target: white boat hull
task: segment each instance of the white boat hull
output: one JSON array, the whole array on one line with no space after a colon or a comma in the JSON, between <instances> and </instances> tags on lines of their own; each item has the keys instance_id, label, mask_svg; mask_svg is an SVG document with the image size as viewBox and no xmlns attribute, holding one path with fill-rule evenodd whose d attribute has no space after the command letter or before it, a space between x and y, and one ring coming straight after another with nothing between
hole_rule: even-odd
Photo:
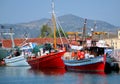
<instances>
[{"instance_id":1,"label":"white boat hull","mask_svg":"<svg viewBox=\"0 0 120 84\"><path fill-rule=\"evenodd\" d=\"M28 66L30 64L27 63L27 59L22 55L16 57L6 58L4 59L5 61L6 66Z\"/></svg>"}]
</instances>

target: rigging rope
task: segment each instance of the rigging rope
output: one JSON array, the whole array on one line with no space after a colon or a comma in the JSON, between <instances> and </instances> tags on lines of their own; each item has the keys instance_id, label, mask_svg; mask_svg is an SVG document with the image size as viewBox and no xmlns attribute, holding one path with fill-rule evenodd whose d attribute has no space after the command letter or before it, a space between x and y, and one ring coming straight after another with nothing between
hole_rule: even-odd
<instances>
[{"instance_id":1,"label":"rigging rope","mask_svg":"<svg viewBox=\"0 0 120 84\"><path fill-rule=\"evenodd\" d=\"M57 18L58 24L60 27L64 35L66 40L67 40L68 43L70 43L69 40L68 40L66 35L61 25L60 24L59 20Z\"/></svg>"},{"instance_id":2,"label":"rigging rope","mask_svg":"<svg viewBox=\"0 0 120 84\"><path fill-rule=\"evenodd\" d=\"M62 39L59 28L59 24L58 24L56 20L56 25L58 27L56 27L58 31L59 37L60 35L60 40L62 44L63 48L64 47ZM55 14L55 21L56 19L57 21L55 13L54 16Z\"/></svg>"}]
</instances>

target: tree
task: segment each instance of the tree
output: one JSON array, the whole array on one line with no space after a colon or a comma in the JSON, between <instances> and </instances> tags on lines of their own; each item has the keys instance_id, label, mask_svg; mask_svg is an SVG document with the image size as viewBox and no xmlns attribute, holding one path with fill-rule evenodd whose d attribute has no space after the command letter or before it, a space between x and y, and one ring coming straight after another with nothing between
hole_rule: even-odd
<instances>
[{"instance_id":1,"label":"tree","mask_svg":"<svg viewBox=\"0 0 120 84\"><path fill-rule=\"evenodd\" d=\"M43 25L41 29L41 37L51 37L52 33L52 31L51 27L50 27L47 25Z\"/></svg>"},{"instance_id":2,"label":"tree","mask_svg":"<svg viewBox=\"0 0 120 84\"><path fill-rule=\"evenodd\" d=\"M41 29L41 33L40 37L53 37L53 33L51 27L50 27L47 25L43 25ZM66 32L64 36L64 34L61 28L59 28L59 31L57 28L56 33L56 37L60 37L61 34L61 37L65 37L65 35L68 36ZM60 34L60 35L59 36L59 34Z\"/></svg>"}]
</instances>

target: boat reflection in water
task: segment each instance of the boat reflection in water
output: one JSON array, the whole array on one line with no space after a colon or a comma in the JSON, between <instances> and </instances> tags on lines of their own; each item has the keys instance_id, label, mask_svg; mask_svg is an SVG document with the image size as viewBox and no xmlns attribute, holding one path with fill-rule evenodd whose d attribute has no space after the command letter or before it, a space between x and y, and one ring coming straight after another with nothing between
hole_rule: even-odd
<instances>
[{"instance_id":1,"label":"boat reflection in water","mask_svg":"<svg viewBox=\"0 0 120 84\"><path fill-rule=\"evenodd\" d=\"M34 69L30 68L32 69L29 69L29 72L36 75L64 75L66 72L67 71L63 68L51 69L45 69L47 68L43 69L37 69L39 70Z\"/></svg>"},{"instance_id":2,"label":"boat reflection in water","mask_svg":"<svg viewBox=\"0 0 120 84\"><path fill-rule=\"evenodd\" d=\"M67 71L63 68L51 69L40 69L38 70L30 68L29 71L29 73L31 73L35 75L45 75L52 76L52 75L56 76L56 75L60 76L61 74L61 76L67 74L72 74L70 73L75 74L79 74L86 75L87 74L92 75L96 75L104 77L106 77L106 73L104 72L99 71L101 72L90 72L86 71L88 72L84 71L73 71L75 72L71 71Z\"/></svg>"},{"instance_id":3,"label":"boat reflection in water","mask_svg":"<svg viewBox=\"0 0 120 84\"><path fill-rule=\"evenodd\" d=\"M60 69L46 69L34 70L30 68L32 67L0 67L0 84L22 84L20 83L25 84L114 84L112 83L117 84L119 84L120 80L120 74L119 72L117 73L114 72L108 73L107 74L103 72L84 72L76 71L78 72L74 71L66 71L64 68Z\"/></svg>"},{"instance_id":4,"label":"boat reflection in water","mask_svg":"<svg viewBox=\"0 0 120 84\"><path fill-rule=\"evenodd\" d=\"M77 73L72 72L71 74L74 74L71 76L76 77L78 77L76 83L77 84L108 84L108 81L106 79L107 75L103 72L75 72Z\"/></svg>"},{"instance_id":5,"label":"boat reflection in water","mask_svg":"<svg viewBox=\"0 0 120 84\"><path fill-rule=\"evenodd\" d=\"M90 75L96 75L105 77L107 74L110 74L103 71L68 71L68 73L72 73L85 75L89 74Z\"/></svg>"}]
</instances>

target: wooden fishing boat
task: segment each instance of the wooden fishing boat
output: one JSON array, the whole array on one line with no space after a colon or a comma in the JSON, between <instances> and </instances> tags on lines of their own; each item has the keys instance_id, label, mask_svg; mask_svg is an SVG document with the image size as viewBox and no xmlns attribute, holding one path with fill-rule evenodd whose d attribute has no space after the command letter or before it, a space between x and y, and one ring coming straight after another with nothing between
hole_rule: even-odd
<instances>
[{"instance_id":1,"label":"wooden fishing boat","mask_svg":"<svg viewBox=\"0 0 120 84\"><path fill-rule=\"evenodd\" d=\"M32 55L32 51L34 47L31 45L34 43L29 42L31 43L27 43L19 48L12 48L11 52L10 52L9 56L8 56L5 58L4 59L5 65L8 66L29 66L29 64L27 62L27 58Z\"/></svg>"},{"instance_id":2,"label":"wooden fishing boat","mask_svg":"<svg viewBox=\"0 0 120 84\"><path fill-rule=\"evenodd\" d=\"M107 46L105 46L105 42L102 40L97 41L99 42L94 42L93 44L92 40L93 42L93 31L91 31L92 35L91 39L87 40L86 37L86 23L87 19L85 19L83 30L82 39L82 45L78 47L79 46L74 46L72 47L74 51L73 50L72 52L68 52L68 55L64 54L67 55L62 57L62 58L64 62L65 66L67 70L78 71L105 71L106 59L106 54L105 50ZM74 52L74 56L73 53L73 52Z\"/></svg>"},{"instance_id":3,"label":"wooden fishing boat","mask_svg":"<svg viewBox=\"0 0 120 84\"><path fill-rule=\"evenodd\" d=\"M10 32L8 33L3 33L3 35L10 35L12 43L12 46L8 51L5 58L3 59L6 66L28 66L29 65L26 60L28 59L26 58L32 54L32 50L35 46L35 44L30 42L26 42L27 40L26 38L25 41L22 43L23 44L17 47L15 47L15 45L13 37L14 33L12 32L12 28L10 28Z\"/></svg>"},{"instance_id":4,"label":"wooden fishing boat","mask_svg":"<svg viewBox=\"0 0 120 84\"><path fill-rule=\"evenodd\" d=\"M54 31L54 40L53 44L55 52L54 50L54 52L49 52L44 54L46 55L42 54L38 56L33 58L33 57L27 60L27 61L31 67L31 68L35 69L48 68L64 68L65 67L64 64L63 60L60 58L64 55L65 51L63 50L59 50L59 48L56 52L57 47L56 49L57 46L55 45L57 44L56 39L56 22L54 8L54 4L52 1L52 10L53 8L52 13L52 19ZM49 48L48 51L51 51L49 49L51 48Z\"/></svg>"},{"instance_id":5,"label":"wooden fishing boat","mask_svg":"<svg viewBox=\"0 0 120 84\"><path fill-rule=\"evenodd\" d=\"M94 56L92 55L91 57L89 54L89 57L85 57L82 59L78 59L72 58L68 59L67 57L67 59L64 57L62 58L64 62L66 69L72 71L104 71L105 69L106 59L106 55L104 53L100 53L104 50L100 51L100 50L104 48L95 47L93 51L96 51L94 52L98 55Z\"/></svg>"},{"instance_id":6,"label":"wooden fishing boat","mask_svg":"<svg viewBox=\"0 0 120 84\"><path fill-rule=\"evenodd\" d=\"M31 67L32 69L36 69L49 68L64 68L65 67L64 64L63 59L62 61L61 56L63 56L65 52L66 51L57 51L59 52L50 53L46 55L35 57L37 58L28 59L27 61Z\"/></svg>"},{"instance_id":7,"label":"wooden fishing boat","mask_svg":"<svg viewBox=\"0 0 120 84\"><path fill-rule=\"evenodd\" d=\"M4 62L6 66L25 66L28 65L26 66L30 65L26 62L26 58L24 54L19 52L17 48L15 48L15 45L13 37L14 33L13 34L12 28L10 28L10 32L8 33L3 33L3 35L9 35L11 38L12 43L12 47L8 50L5 58L3 58Z\"/></svg>"}]
</instances>

